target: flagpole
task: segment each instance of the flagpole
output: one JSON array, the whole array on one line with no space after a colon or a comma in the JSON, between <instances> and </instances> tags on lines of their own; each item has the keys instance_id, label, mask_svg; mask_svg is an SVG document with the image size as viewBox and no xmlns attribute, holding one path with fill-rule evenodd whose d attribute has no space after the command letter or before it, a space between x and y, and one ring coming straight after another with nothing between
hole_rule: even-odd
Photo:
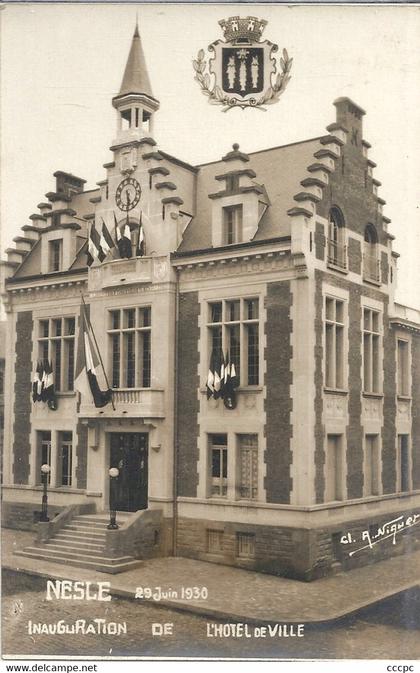
<instances>
[{"instance_id":1,"label":"flagpole","mask_svg":"<svg viewBox=\"0 0 420 673\"><path fill-rule=\"evenodd\" d=\"M94 340L97 351L104 376L106 384L109 390L111 390L111 402L114 412L116 409L113 398L112 389L110 388L108 379L103 363L99 347L96 338L91 322L87 316L85 310L85 317L90 327ZM82 292L81 293L81 297L84 308L86 309L86 304Z\"/></svg>"}]
</instances>

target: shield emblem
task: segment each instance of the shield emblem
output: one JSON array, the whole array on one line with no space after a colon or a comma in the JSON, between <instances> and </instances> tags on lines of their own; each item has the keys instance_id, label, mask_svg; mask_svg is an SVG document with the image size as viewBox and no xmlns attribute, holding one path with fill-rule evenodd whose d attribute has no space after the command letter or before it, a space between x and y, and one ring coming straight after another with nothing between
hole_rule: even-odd
<instances>
[{"instance_id":1,"label":"shield emblem","mask_svg":"<svg viewBox=\"0 0 420 673\"><path fill-rule=\"evenodd\" d=\"M243 98L249 94L256 94L263 91L264 77L264 49L261 47L247 47L243 46L237 48L227 47L222 47L222 88L225 93L230 94L237 94Z\"/></svg>"},{"instance_id":2,"label":"shield emblem","mask_svg":"<svg viewBox=\"0 0 420 673\"><path fill-rule=\"evenodd\" d=\"M276 72L276 60L271 54L277 50L277 46L268 41L251 44L229 43L218 41L209 46L209 51L213 52L213 57L209 62L209 71L214 75L216 90L220 90L220 95L225 98L228 105L236 105L241 106L256 105L265 92L271 85L271 78Z\"/></svg>"}]
</instances>

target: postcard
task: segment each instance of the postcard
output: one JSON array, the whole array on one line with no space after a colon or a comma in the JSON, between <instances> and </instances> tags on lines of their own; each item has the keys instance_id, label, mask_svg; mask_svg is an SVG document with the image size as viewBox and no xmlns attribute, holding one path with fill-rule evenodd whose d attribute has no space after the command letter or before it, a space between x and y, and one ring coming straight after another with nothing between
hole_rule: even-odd
<instances>
[{"instance_id":1,"label":"postcard","mask_svg":"<svg viewBox=\"0 0 420 673\"><path fill-rule=\"evenodd\" d=\"M411 672L419 655L420 493L420 180L419 6L337 5L118 3L8 3L0 11L2 39L2 215L0 279L0 406L2 493L2 663L7 671L103 671L114 663L128 667L136 660L275 662L307 665L335 662L335 671L368 659L370 670ZM66 668L47 668L55 660L67 660Z\"/></svg>"}]
</instances>

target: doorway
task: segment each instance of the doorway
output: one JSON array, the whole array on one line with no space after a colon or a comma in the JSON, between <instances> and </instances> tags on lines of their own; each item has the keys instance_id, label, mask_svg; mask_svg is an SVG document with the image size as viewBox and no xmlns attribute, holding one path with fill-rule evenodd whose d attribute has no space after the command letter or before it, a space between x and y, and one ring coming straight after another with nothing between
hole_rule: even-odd
<instances>
[{"instance_id":1,"label":"doorway","mask_svg":"<svg viewBox=\"0 0 420 673\"><path fill-rule=\"evenodd\" d=\"M148 505L148 433L110 433L110 467L116 467L119 471L119 475L116 479L114 496L116 509L120 511L134 512L140 509L146 509Z\"/></svg>"}]
</instances>

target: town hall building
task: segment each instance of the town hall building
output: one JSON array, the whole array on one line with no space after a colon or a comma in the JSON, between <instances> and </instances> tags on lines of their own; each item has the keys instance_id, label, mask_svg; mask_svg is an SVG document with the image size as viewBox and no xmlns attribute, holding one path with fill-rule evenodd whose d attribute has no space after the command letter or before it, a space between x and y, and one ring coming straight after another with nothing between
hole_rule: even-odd
<instances>
[{"instance_id":1,"label":"town hall building","mask_svg":"<svg viewBox=\"0 0 420 673\"><path fill-rule=\"evenodd\" d=\"M316 138L250 153L230 140L223 157L205 165L191 165L159 148L153 129L160 103L154 96L137 27L119 92L112 100L118 124L111 148L113 155L95 189L85 190L85 180L58 169L54 182L2 262L2 296L7 314L2 515L5 526L38 530L37 542L22 553L39 559L119 572L151 556L176 555L308 580L418 548L420 513L420 312L396 303L397 259L367 142L363 136L364 110L348 98L335 99L335 120ZM101 363L96 367L99 386L112 390L112 402L97 407L89 388L80 393L75 383L83 307ZM87 265L94 230L101 234L103 223L114 240L128 234L131 248L122 259L117 247ZM51 364L55 404L33 398L33 387L38 363ZM234 404L225 404L223 373L235 369ZM39 521L44 478L48 484L48 521ZM107 528L109 508L116 510L117 529Z\"/></svg>"}]
</instances>

